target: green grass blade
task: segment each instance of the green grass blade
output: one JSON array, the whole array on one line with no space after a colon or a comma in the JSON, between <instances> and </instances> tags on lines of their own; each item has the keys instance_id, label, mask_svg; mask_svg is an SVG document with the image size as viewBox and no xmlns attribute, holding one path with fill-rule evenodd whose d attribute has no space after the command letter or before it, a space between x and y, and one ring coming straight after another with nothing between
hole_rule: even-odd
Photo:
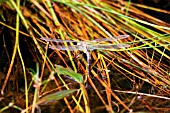
<instances>
[{"instance_id":1,"label":"green grass blade","mask_svg":"<svg viewBox=\"0 0 170 113\"><path fill-rule=\"evenodd\" d=\"M63 98L67 96L71 93L75 92L77 89L72 89L74 90L65 90L54 93L48 95L43 97L40 99L39 100L37 104L44 104L49 102L56 101Z\"/></svg>"},{"instance_id":2,"label":"green grass blade","mask_svg":"<svg viewBox=\"0 0 170 113\"><path fill-rule=\"evenodd\" d=\"M79 73L74 72L74 71L69 68L65 68L59 65L56 65L56 67L55 71L60 75L68 75L69 76L79 83L82 83L83 81L83 76Z\"/></svg>"}]
</instances>

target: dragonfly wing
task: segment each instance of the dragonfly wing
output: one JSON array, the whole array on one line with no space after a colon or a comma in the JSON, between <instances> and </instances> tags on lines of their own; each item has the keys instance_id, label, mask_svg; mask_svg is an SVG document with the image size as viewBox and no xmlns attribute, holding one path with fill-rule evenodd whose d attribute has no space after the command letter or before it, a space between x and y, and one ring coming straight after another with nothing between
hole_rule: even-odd
<instances>
[{"instance_id":1,"label":"dragonfly wing","mask_svg":"<svg viewBox=\"0 0 170 113\"><path fill-rule=\"evenodd\" d=\"M75 46L66 46L68 47L64 46L51 46L48 48L55 50L70 50L71 51L82 50L82 47L78 45L73 45Z\"/></svg>"},{"instance_id":2,"label":"dragonfly wing","mask_svg":"<svg viewBox=\"0 0 170 113\"><path fill-rule=\"evenodd\" d=\"M123 39L130 37L129 36L129 35L118 35L120 36L111 37L116 39L118 40Z\"/></svg>"},{"instance_id":3,"label":"dragonfly wing","mask_svg":"<svg viewBox=\"0 0 170 113\"><path fill-rule=\"evenodd\" d=\"M108 38L100 38L92 40L91 42L95 42L108 41L114 41L114 39L117 40L124 39L129 37L129 35L121 35L117 36Z\"/></svg>"},{"instance_id":4,"label":"dragonfly wing","mask_svg":"<svg viewBox=\"0 0 170 113\"><path fill-rule=\"evenodd\" d=\"M110 44L105 45L107 44L103 45L105 44L100 44L98 45L89 45L88 49L91 50L110 50L123 48L127 47L131 47L130 46L129 44L114 44L116 45Z\"/></svg>"},{"instance_id":5,"label":"dragonfly wing","mask_svg":"<svg viewBox=\"0 0 170 113\"><path fill-rule=\"evenodd\" d=\"M43 37L39 39L50 42L76 42L78 41L68 40L55 39Z\"/></svg>"}]
</instances>

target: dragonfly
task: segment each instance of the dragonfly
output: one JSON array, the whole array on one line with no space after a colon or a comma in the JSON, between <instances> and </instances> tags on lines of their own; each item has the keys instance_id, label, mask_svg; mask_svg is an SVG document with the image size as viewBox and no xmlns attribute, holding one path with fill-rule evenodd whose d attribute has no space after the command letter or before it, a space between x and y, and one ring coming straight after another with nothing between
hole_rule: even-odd
<instances>
[{"instance_id":1,"label":"dragonfly","mask_svg":"<svg viewBox=\"0 0 170 113\"><path fill-rule=\"evenodd\" d=\"M100 38L89 41L80 41L68 40L54 39L43 37L39 39L46 41L47 42L59 42L63 43L65 42L69 43L70 42L77 43L76 45L62 46L56 45L58 46L49 46L50 49L57 50L64 50L75 51L77 50L82 51L86 54L87 60L87 73L89 78L90 76L90 70L91 58L90 51L95 50L111 50L124 48L129 47L131 46L128 44L120 44L122 43L114 44L110 44L106 43L104 44L101 42L106 42L110 41L111 42L127 38L130 36L128 35L121 35L117 36L108 38Z\"/></svg>"}]
</instances>

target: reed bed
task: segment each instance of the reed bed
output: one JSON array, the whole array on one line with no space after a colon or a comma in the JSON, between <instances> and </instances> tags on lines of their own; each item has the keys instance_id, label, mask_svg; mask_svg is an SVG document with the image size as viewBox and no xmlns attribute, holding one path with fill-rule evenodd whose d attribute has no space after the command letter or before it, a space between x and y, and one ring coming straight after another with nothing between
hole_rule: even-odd
<instances>
[{"instance_id":1,"label":"reed bed","mask_svg":"<svg viewBox=\"0 0 170 113\"><path fill-rule=\"evenodd\" d=\"M170 78L169 79L170 72L169 68L170 64L170 24L152 16L141 10L146 9L170 15L169 11L164 10L122 0L117 1L97 0L93 1L89 0L40 0L18 1L9 0L1 2L1 19L0 23L2 29L0 33L3 41L3 45L10 42L12 46L3 46L3 50L8 60L6 61L8 64L2 72L2 76L0 79L1 87L0 106L0 112L9 111L11 108L21 112L63 112L69 112L74 113L79 112L94 113L99 111L104 112L137 112L141 111L150 112L164 112L169 110ZM43 37L54 39L81 41L88 41L100 38L111 38L121 35L129 35L129 37L121 40L109 42L105 42L105 44L128 44L129 46L124 48L109 50L95 50L90 52L91 57L90 76L87 73L87 62L86 55L81 51L68 51L50 49L49 46L59 45L62 46L74 46L74 43L67 43L47 42L39 39ZM28 62L35 65L32 67L27 66ZM9 84L13 81L13 87ZM27 58L30 54L31 58ZM11 32L4 32L8 30Z\"/></svg>"}]
</instances>

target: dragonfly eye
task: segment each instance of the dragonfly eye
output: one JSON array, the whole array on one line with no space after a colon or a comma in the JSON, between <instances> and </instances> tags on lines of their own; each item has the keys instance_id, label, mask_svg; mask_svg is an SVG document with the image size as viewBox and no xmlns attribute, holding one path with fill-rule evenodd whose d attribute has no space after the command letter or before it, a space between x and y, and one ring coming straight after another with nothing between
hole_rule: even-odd
<instances>
[{"instance_id":1,"label":"dragonfly eye","mask_svg":"<svg viewBox=\"0 0 170 113\"><path fill-rule=\"evenodd\" d=\"M78 44L76 45L81 45L82 46L86 45L86 43L81 41L76 43Z\"/></svg>"}]
</instances>

